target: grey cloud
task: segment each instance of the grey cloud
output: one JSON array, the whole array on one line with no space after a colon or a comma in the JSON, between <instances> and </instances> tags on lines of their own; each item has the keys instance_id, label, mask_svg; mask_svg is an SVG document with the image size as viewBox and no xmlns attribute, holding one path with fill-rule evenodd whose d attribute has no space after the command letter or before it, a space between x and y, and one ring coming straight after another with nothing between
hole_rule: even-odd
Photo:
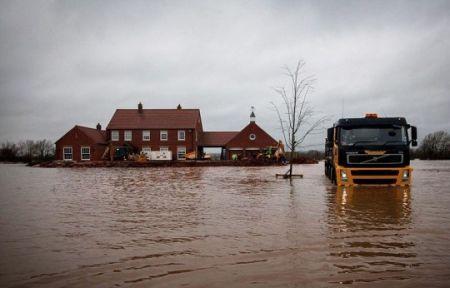
<instances>
[{"instance_id":1,"label":"grey cloud","mask_svg":"<svg viewBox=\"0 0 450 288\"><path fill-rule=\"evenodd\" d=\"M55 140L74 124L94 126L98 121L105 125L116 108L132 108L141 100L147 108L175 107L179 102L185 107L201 107L205 129L211 130L238 130L247 123L250 106L257 106L257 121L277 138L281 138L275 115L270 107L270 101L280 101L271 87L287 84L281 68L285 65L294 65L300 57L307 62L307 73L314 74L317 79L315 91L309 101L321 115L328 115L332 122L342 115L342 102L345 116L360 116L366 112L404 116L419 127L422 135L440 129L449 130L450 5L448 1L320 1L303 2L273 1L230 2L156 1L6 1L0 3L0 141L43 137ZM305 145L322 143L324 134L312 136Z\"/></svg>"}]
</instances>

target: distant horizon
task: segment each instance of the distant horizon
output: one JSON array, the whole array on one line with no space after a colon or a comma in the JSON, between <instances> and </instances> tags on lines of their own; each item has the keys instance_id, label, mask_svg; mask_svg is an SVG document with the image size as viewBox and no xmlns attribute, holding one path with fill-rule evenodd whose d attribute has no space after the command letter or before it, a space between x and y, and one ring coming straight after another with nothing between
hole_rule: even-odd
<instances>
[{"instance_id":1,"label":"distant horizon","mask_svg":"<svg viewBox=\"0 0 450 288\"><path fill-rule=\"evenodd\" d=\"M103 123L98 122L94 124L90 125L86 124L75 124L68 128L66 132L65 132L55 139L40 138L32 139L28 138L20 139L15 141L7 140L1 141L0 144L8 142L16 143L28 140L34 140L32 141L41 140L49 140L55 142L65 134L69 130L76 126L80 126L88 128L96 129L96 125L99 124L101 125L101 130L106 132L106 128L116 110L138 110L137 103L135 108L116 108L111 114L111 116L107 122ZM301 145L297 151L305 151L303 152L312 151L323 151L324 142L319 144L307 145ZM232 130L212 130L202 129L206 132L238 132L248 124L244 124L240 129ZM138 102L143 104L143 110L177 110L177 107L173 108L148 108L144 106L144 103ZM346 117L347 116L337 118L329 127L328 126L323 128L325 130L330 127L332 127L335 121L339 119L352 118L359 118L363 117L368 113L364 113L364 114L360 116ZM205 126L202 115L202 109L197 107L187 108L184 107L180 104L182 108L180 109L189 110L199 110L202 118L202 124ZM404 116L386 116L389 118L395 118L402 117ZM423 139L426 135L422 135L419 140ZM379 118L385 118L377 113ZM258 124L257 117L257 112L256 115L256 121ZM432 133L440 130L429 132ZM216 149L214 148L206 148L209 149ZM274 138L278 140L275 136ZM250 121L250 118L247 119ZM314 148L307 148L312 147Z\"/></svg>"}]
</instances>

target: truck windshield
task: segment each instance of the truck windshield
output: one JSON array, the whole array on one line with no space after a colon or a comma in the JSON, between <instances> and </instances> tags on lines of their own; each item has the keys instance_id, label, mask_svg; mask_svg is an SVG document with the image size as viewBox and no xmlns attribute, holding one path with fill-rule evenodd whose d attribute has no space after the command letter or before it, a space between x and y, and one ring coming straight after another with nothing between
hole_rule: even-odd
<instances>
[{"instance_id":1,"label":"truck windshield","mask_svg":"<svg viewBox=\"0 0 450 288\"><path fill-rule=\"evenodd\" d=\"M396 126L394 127L359 127L351 128L343 127L341 128L340 139L342 145L356 146L359 145L385 145L394 144L398 145L407 144L407 133L405 127Z\"/></svg>"}]
</instances>

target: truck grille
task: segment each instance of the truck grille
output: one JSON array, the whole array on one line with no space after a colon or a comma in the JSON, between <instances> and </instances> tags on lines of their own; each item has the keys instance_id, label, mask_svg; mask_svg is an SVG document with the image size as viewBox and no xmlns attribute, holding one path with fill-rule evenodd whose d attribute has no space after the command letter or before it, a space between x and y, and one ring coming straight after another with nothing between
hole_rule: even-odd
<instances>
[{"instance_id":1,"label":"truck grille","mask_svg":"<svg viewBox=\"0 0 450 288\"><path fill-rule=\"evenodd\" d=\"M381 175L383 176L388 175L393 176L397 176L399 172L398 170L352 170L351 173L354 176L364 176Z\"/></svg>"},{"instance_id":2,"label":"truck grille","mask_svg":"<svg viewBox=\"0 0 450 288\"><path fill-rule=\"evenodd\" d=\"M381 155L359 154L347 154L347 163L349 164L362 165L368 165L391 164L399 164L403 163L403 154L385 154Z\"/></svg>"},{"instance_id":3,"label":"truck grille","mask_svg":"<svg viewBox=\"0 0 450 288\"><path fill-rule=\"evenodd\" d=\"M396 183L396 179L353 179L353 181L355 184L378 185L382 184L380 185L386 184L384 185L394 184Z\"/></svg>"}]
</instances>

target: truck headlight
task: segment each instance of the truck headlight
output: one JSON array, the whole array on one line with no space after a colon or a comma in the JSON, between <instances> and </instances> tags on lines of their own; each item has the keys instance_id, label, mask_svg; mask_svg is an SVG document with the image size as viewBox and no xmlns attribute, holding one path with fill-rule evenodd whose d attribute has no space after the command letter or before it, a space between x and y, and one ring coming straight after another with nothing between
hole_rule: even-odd
<instances>
[{"instance_id":1,"label":"truck headlight","mask_svg":"<svg viewBox=\"0 0 450 288\"><path fill-rule=\"evenodd\" d=\"M409 170L404 170L402 176L403 179L408 179L409 177Z\"/></svg>"},{"instance_id":2,"label":"truck headlight","mask_svg":"<svg viewBox=\"0 0 450 288\"><path fill-rule=\"evenodd\" d=\"M345 170L341 170L340 175L341 173L341 179L344 181L348 180L347 179L347 174Z\"/></svg>"}]
</instances>

